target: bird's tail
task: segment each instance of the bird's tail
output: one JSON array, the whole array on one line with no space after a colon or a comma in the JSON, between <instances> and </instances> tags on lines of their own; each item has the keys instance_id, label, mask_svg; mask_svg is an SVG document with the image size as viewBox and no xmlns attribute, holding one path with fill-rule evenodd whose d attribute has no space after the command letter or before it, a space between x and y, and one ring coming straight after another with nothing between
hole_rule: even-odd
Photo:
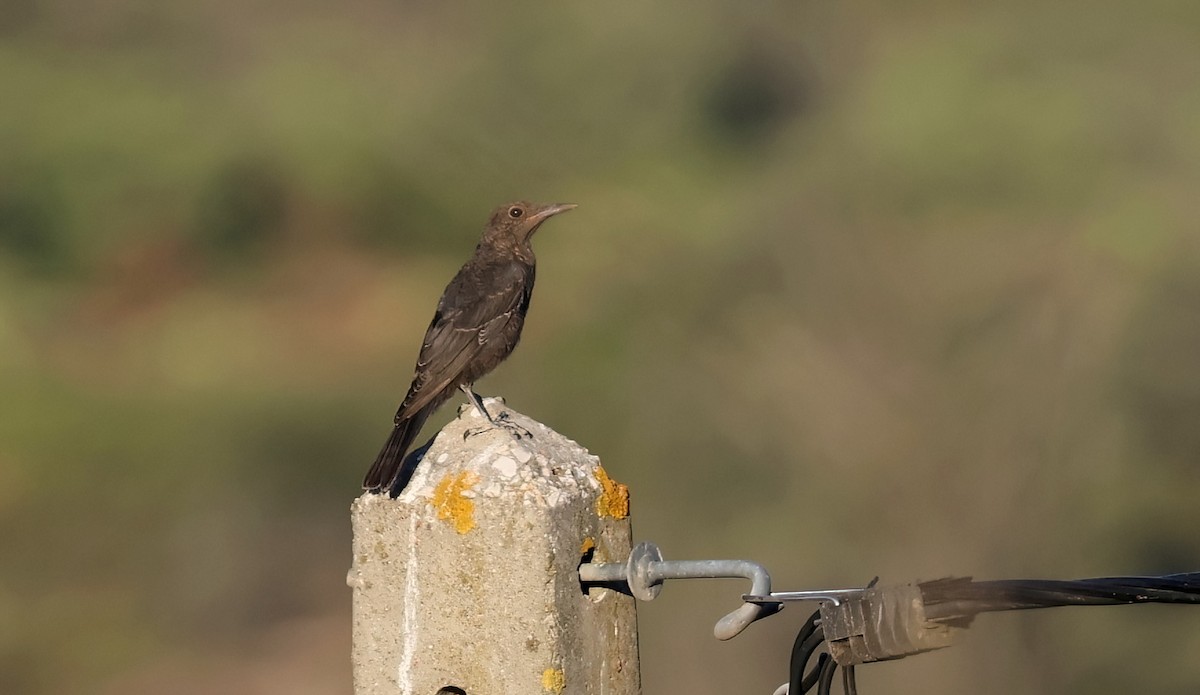
<instances>
[{"instance_id":1,"label":"bird's tail","mask_svg":"<svg viewBox=\"0 0 1200 695\"><path fill-rule=\"evenodd\" d=\"M402 466L405 456L432 410L427 407L396 423L391 433L365 478L363 484L364 489L376 493L389 490L393 497L399 493L399 489L393 489L402 472Z\"/></svg>"}]
</instances>

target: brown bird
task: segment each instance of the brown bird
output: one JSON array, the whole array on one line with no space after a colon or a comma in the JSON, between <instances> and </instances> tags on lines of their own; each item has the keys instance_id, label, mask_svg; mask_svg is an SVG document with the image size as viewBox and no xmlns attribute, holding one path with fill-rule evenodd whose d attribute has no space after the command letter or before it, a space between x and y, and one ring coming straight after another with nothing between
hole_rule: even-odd
<instances>
[{"instance_id":1,"label":"brown bird","mask_svg":"<svg viewBox=\"0 0 1200 695\"><path fill-rule=\"evenodd\" d=\"M481 415L493 425L498 425L473 389L473 384L509 356L518 343L534 286L536 260L529 240L547 218L576 207L572 204L537 205L522 201L499 207L492 215L472 258L465 263L444 290L422 344L412 383L395 416L393 430L364 480L363 488L375 493L388 490L393 498L399 494L407 480L401 473L403 460L426 419L458 390L463 390Z\"/></svg>"}]
</instances>

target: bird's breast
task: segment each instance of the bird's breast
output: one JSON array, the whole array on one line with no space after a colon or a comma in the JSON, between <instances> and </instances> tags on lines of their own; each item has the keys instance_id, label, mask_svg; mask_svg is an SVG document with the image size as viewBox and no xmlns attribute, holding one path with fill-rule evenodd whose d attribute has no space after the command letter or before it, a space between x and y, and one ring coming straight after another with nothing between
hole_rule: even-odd
<instances>
[{"instance_id":1,"label":"bird's breast","mask_svg":"<svg viewBox=\"0 0 1200 695\"><path fill-rule=\"evenodd\" d=\"M493 324L493 330L486 331L480 335L480 349L475 360L468 367L467 382L471 383L490 372L513 352L519 341L524 321L524 312L516 311Z\"/></svg>"}]
</instances>

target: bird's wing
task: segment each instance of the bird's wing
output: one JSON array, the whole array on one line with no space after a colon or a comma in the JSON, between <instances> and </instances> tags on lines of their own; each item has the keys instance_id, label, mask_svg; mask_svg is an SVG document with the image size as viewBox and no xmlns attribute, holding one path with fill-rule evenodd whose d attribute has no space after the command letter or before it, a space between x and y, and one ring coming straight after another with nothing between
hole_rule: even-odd
<instances>
[{"instance_id":1,"label":"bird's wing","mask_svg":"<svg viewBox=\"0 0 1200 695\"><path fill-rule=\"evenodd\" d=\"M446 289L424 338L410 391L396 415L398 422L437 398L445 389L455 387L469 364L478 356L488 341L501 334L511 320L522 320L517 312L523 312L528 305L533 283L533 269L522 264L507 263L488 267L481 273L470 273L465 267ZM485 283L475 284L481 278L487 278Z\"/></svg>"}]
</instances>

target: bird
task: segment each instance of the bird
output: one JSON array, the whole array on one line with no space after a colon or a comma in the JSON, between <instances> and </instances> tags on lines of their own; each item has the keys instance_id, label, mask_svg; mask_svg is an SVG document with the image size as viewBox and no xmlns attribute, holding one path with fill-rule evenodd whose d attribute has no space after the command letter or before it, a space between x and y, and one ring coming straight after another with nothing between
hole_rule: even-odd
<instances>
[{"instance_id":1,"label":"bird","mask_svg":"<svg viewBox=\"0 0 1200 695\"><path fill-rule=\"evenodd\" d=\"M445 288L424 337L409 390L395 414L392 431L364 479L363 489L375 493L388 492L393 498L399 495L408 479L401 471L405 456L426 420L460 389L476 409L493 427L504 424L497 418L493 418L472 386L497 366L511 354L519 341L534 287L536 262L530 239L548 218L577 207L573 204L536 204L519 200L494 209L471 258L461 268Z\"/></svg>"}]
</instances>

